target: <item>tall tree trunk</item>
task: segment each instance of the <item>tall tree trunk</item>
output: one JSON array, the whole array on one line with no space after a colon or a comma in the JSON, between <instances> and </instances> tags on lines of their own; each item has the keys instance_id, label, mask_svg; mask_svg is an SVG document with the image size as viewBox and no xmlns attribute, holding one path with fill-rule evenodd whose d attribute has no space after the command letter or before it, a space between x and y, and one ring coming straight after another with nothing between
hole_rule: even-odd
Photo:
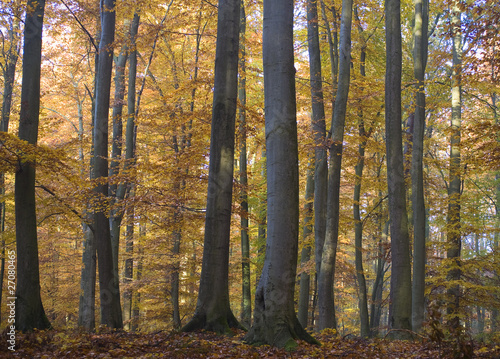
<instances>
[{"instance_id":1,"label":"tall tree trunk","mask_svg":"<svg viewBox=\"0 0 500 359\"><path fill-rule=\"evenodd\" d=\"M316 145L315 154L315 173L314 206L315 224L314 222L315 242L315 254L316 268L315 285L317 293L318 280L321 264L321 258L325 239L326 227L326 220L328 188L328 167L325 112L324 107L321 70L321 62L319 44L318 18L317 11L317 0L309 0L308 3L307 17L308 15L308 44L310 63L311 95L312 100L313 126L314 136ZM336 87L338 80L338 48L337 23L334 18L334 31L333 35L326 16L325 3L321 0L321 6L323 18L328 37L331 69L332 75L332 81ZM332 102L336 101L334 94ZM313 315L315 311L313 308Z\"/></svg>"},{"instance_id":2,"label":"tall tree trunk","mask_svg":"<svg viewBox=\"0 0 500 359\"><path fill-rule=\"evenodd\" d=\"M83 243L82 264L80 284L79 311L78 322L78 326L83 328L87 331L92 331L95 327L95 307L96 275L96 246L94 237L93 218L93 213L90 209L90 204L87 202L87 207L84 211L83 216L82 227L84 238ZM90 172L90 178L93 178L94 160L94 139L95 135L93 128L95 121L95 104L98 63L99 54L96 50L95 57L94 92L92 100L92 143L89 166ZM82 135L83 133L83 119L79 123ZM84 167L84 163L81 156L82 166L82 170ZM98 29L98 35L100 35L100 29Z\"/></svg>"},{"instance_id":3,"label":"tall tree trunk","mask_svg":"<svg viewBox=\"0 0 500 359\"><path fill-rule=\"evenodd\" d=\"M24 332L31 331L36 328L42 330L51 327L50 323L45 314L41 299L40 290L37 232L35 189L35 161L21 160L15 175L15 209L16 231L17 265L17 281L15 305L15 323L16 329ZM27 7L34 10L26 13L24 35L23 69L19 133L19 138L34 146L37 144L40 102L40 85L42 38L42 30L45 2L44 0L28 0Z\"/></svg>"},{"instance_id":4,"label":"tall tree trunk","mask_svg":"<svg viewBox=\"0 0 500 359\"><path fill-rule=\"evenodd\" d=\"M101 324L106 325L111 328L123 328L122 319L118 278L115 276L108 214L109 210L108 189L108 124L112 67L113 61L112 55L115 29L115 0L102 0L101 7L101 39L99 45L99 56L96 86L94 137L94 171L92 179L97 180L95 185L94 192L99 203L94 209L94 234L98 259L101 314Z\"/></svg>"},{"instance_id":5,"label":"tall tree trunk","mask_svg":"<svg viewBox=\"0 0 500 359\"><path fill-rule=\"evenodd\" d=\"M400 0L386 0L385 12L386 32L386 67L385 90L385 112L387 167L389 203L392 262L391 287L390 296L391 302L389 324L391 329L411 329L411 268L407 210L406 205L406 196L402 142L401 84L402 58L400 8ZM407 337L407 331L393 331L392 336L398 338Z\"/></svg>"},{"instance_id":6,"label":"tall tree trunk","mask_svg":"<svg viewBox=\"0 0 500 359\"><path fill-rule=\"evenodd\" d=\"M362 338L370 336L370 331L368 310L367 291L366 279L364 274L362 250L363 248L362 240L363 236L363 223L361 219L360 209L361 189L367 139L371 135L365 131L364 117L361 103L359 103L358 118L358 124L360 140L361 141L358 147L358 161L355 167L355 174L356 176L353 197L353 214L355 234L355 262L358 286L358 302L360 318L360 330ZM366 57L366 50L367 44L359 18L357 8L358 7L354 7L354 14L358 27L358 31L362 40L360 59L360 74L362 78L366 78L366 69L365 65Z\"/></svg>"},{"instance_id":7,"label":"tall tree trunk","mask_svg":"<svg viewBox=\"0 0 500 359\"><path fill-rule=\"evenodd\" d=\"M229 251L234 153L235 123L238 87L238 60L239 44L240 0L220 0L218 8L218 33L216 49L214 90L210 155L204 246L201 277L197 305L194 315L190 322L183 327L183 331L190 331L200 329L204 329L222 333L228 332L230 327L239 327L240 325L230 309L228 277L229 263Z\"/></svg>"},{"instance_id":8,"label":"tall tree trunk","mask_svg":"<svg viewBox=\"0 0 500 359\"><path fill-rule=\"evenodd\" d=\"M327 216L325 239L318 282L318 302L319 312L318 329L332 328L336 329L337 325L335 314L334 296L335 270L336 257L339 229L340 201L339 203L344 129L350 80L352 10L353 4L352 0L343 0L342 7L340 38L339 79L332 120L331 130L332 134L332 143L330 147L328 183Z\"/></svg>"},{"instance_id":9,"label":"tall tree trunk","mask_svg":"<svg viewBox=\"0 0 500 359\"><path fill-rule=\"evenodd\" d=\"M412 294L412 322L413 330L417 332L421 331L424 319L425 307L425 275L426 253L426 217L423 176L423 152L426 110L425 87L425 70L427 61L428 43L428 22L429 0L414 0L415 8L414 43L413 55L414 63L414 75L416 79L416 103L414 116L412 150L411 177L411 195L413 211L413 271Z\"/></svg>"},{"instance_id":10,"label":"tall tree trunk","mask_svg":"<svg viewBox=\"0 0 500 359\"><path fill-rule=\"evenodd\" d=\"M294 55L293 48L293 0L264 0L263 47L266 147L267 163L267 243L263 270L255 293L254 323L244 339L250 343L266 344L291 349L297 345L294 339L302 339L311 342L317 342L304 329L296 317L294 306L294 293L298 253L299 205L298 149L297 138Z\"/></svg>"},{"instance_id":11,"label":"tall tree trunk","mask_svg":"<svg viewBox=\"0 0 500 359\"><path fill-rule=\"evenodd\" d=\"M115 89L112 116L112 133L111 160L109 170L109 175L112 181L109 186L110 206L109 220L114 276L119 279L118 269L119 265L118 262L120 234L121 223L123 218L122 203L124 191L117 191L119 187L116 178L120 171L120 166L122 157L123 137L123 105L125 93L125 68L128 55L128 44L122 46L118 56L115 60L115 79L114 77Z\"/></svg>"},{"instance_id":12,"label":"tall tree trunk","mask_svg":"<svg viewBox=\"0 0 500 359\"><path fill-rule=\"evenodd\" d=\"M455 331L459 329L460 323L459 315L460 303L460 287L458 283L461 277L460 261L461 249L461 206L460 202L461 198L461 156L460 152L461 132L461 109L462 105L461 92L461 82L462 50L461 13L457 2L452 8L453 44L452 94L451 134L450 143L450 162L449 175L448 198L449 201L447 219L447 241L448 245L447 254L447 258L451 260L447 280L453 281L447 292L448 296L447 312L448 316L448 323L450 330Z\"/></svg>"},{"instance_id":13,"label":"tall tree trunk","mask_svg":"<svg viewBox=\"0 0 500 359\"><path fill-rule=\"evenodd\" d=\"M136 42L140 20L140 17L136 12L130 26L130 42L129 65L127 100L127 116L125 140L126 149L124 171L125 172L135 163L136 153L136 118L137 114L136 101L137 54ZM125 264L125 281L133 282L134 242L134 207L133 205L128 208L129 221L126 230L126 245L125 251L126 255ZM126 317L125 320L130 322L128 325L129 330L133 330L133 292L129 287L124 294L124 300L123 309ZM135 195L133 179L130 183L121 185L128 189L128 197L131 201Z\"/></svg>"},{"instance_id":14,"label":"tall tree trunk","mask_svg":"<svg viewBox=\"0 0 500 359\"><path fill-rule=\"evenodd\" d=\"M246 104L246 60L245 47L246 17L244 3L242 0L240 11L240 51L239 66L240 76L238 88L238 96L240 105L239 110L240 157L240 169L239 174L241 190L241 194L240 198L241 204L241 213L240 225L242 256L242 284L241 321L242 325L248 328L251 324L251 283L250 260L249 224L248 213L249 215L248 193L247 156L247 150L246 139L247 135L246 112L245 108Z\"/></svg>"},{"instance_id":15,"label":"tall tree trunk","mask_svg":"<svg viewBox=\"0 0 500 359\"><path fill-rule=\"evenodd\" d=\"M0 125L0 132L8 132L11 109L16 66L19 54L20 40L20 36L18 35L19 23L19 18L14 18L10 28L8 31L8 38L10 45L8 49L4 54L5 63L3 67L3 75L4 85ZM5 270L5 248L6 244L4 235L5 227L5 212L6 210L5 201L1 200L0 203L0 244L1 248L0 273L0 308L2 303L3 293L3 282ZM5 180L4 173L0 171L0 196L5 196Z\"/></svg>"}]
</instances>

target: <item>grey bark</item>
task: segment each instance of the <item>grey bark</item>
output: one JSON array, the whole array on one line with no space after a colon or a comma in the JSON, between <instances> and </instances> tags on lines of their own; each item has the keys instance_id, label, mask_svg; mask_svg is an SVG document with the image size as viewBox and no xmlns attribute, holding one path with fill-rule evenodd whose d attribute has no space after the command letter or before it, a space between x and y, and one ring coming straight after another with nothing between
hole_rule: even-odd
<instances>
[{"instance_id":1,"label":"grey bark","mask_svg":"<svg viewBox=\"0 0 500 359\"><path fill-rule=\"evenodd\" d=\"M5 51L3 57L5 62L2 66L2 71L4 83L3 98L2 103L0 125L0 132L8 132L13 94L13 89L15 77L15 73L19 52L20 42L20 38L18 34L19 24L19 19L16 18L12 20L11 26L8 31L8 40L10 44L7 51ZM5 226L5 212L6 210L5 201L1 200L0 203L0 236L1 240L0 281L0 307L3 296L3 287L5 268L5 240L4 236ZM5 184L4 173L0 172L0 196L5 195Z\"/></svg>"},{"instance_id":2,"label":"grey bark","mask_svg":"<svg viewBox=\"0 0 500 359\"><path fill-rule=\"evenodd\" d=\"M330 328L336 329L337 325L335 314L334 294L335 270L336 257L339 228L340 203L339 202L344 129L350 80L352 10L353 4L352 0L343 0L342 7L340 38L339 79L332 119L331 132L332 143L330 147L328 182L327 215L327 220L325 238L318 281L318 305L319 311L318 326L319 330Z\"/></svg>"},{"instance_id":3,"label":"grey bark","mask_svg":"<svg viewBox=\"0 0 500 359\"><path fill-rule=\"evenodd\" d=\"M239 111L240 158L239 178L240 178L241 193L240 200L241 210L240 227L242 255L242 291L241 314L241 321L242 325L248 328L251 324L251 283L250 260L250 245L248 228L249 228L248 182L247 165L247 144L246 139L247 135L246 112L245 108L246 104L246 63L245 45L246 23L246 17L244 3L241 1L240 18L240 50L239 67L240 75L238 87Z\"/></svg>"},{"instance_id":4,"label":"grey bark","mask_svg":"<svg viewBox=\"0 0 500 359\"><path fill-rule=\"evenodd\" d=\"M137 54L136 41L140 19L139 15L135 12L130 28L130 42L129 65L128 81L127 100L127 116L125 140L126 151L124 173L133 165L135 160L136 144L136 94ZM125 253L126 255L124 273L125 282L129 284L133 281L134 245L134 206L130 206L128 210L128 222L126 230L126 238ZM129 321L128 328L133 330L133 292L129 287L124 293L124 300L123 309L125 322ZM133 182L128 184L121 184L128 189L128 200L132 200L135 194Z\"/></svg>"},{"instance_id":5,"label":"grey bark","mask_svg":"<svg viewBox=\"0 0 500 359\"><path fill-rule=\"evenodd\" d=\"M416 103L414 116L412 150L411 175L411 196L413 212L413 271L412 294L412 325L415 332L421 331L424 319L425 307L425 275L426 253L426 214L424 194L423 165L425 123L426 111L425 86L425 72L427 60L428 42L428 22L429 0L414 0L415 8L414 43L413 55L414 63L414 75L416 79Z\"/></svg>"},{"instance_id":6,"label":"grey bark","mask_svg":"<svg viewBox=\"0 0 500 359\"><path fill-rule=\"evenodd\" d=\"M115 29L115 2L111 0L101 0L101 37L99 45L99 56L96 86L94 136L94 171L92 179L97 181L93 191L98 202L94 209L94 235L98 259L101 314L101 323L111 328L123 328L118 278L115 274L114 269L111 238L108 215L109 211L108 186L108 124L112 67L113 61L112 55Z\"/></svg>"},{"instance_id":7,"label":"grey bark","mask_svg":"<svg viewBox=\"0 0 500 359\"><path fill-rule=\"evenodd\" d=\"M305 202L303 210L305 214L303 226L303 242L305 243L301 252L301 266L309 262L312 250L312 247L310 243L309 237L313 232L313 220L314 210L313 206L314 192L314 170L310 167L307 172L307 178L305 196ZM300 276L300 287L298 307L298 319L301 325L306 329L308 325L310 294L310 274L304 270Z\"/></svg>"},{"instance_id":8,"label":"grey bark","mask_svg":"<svg viewBox=\"0 0 500 359\"><path fill-rule=\"evenodd\" d=\"M387 168L391 242L392 266L390 298L391 302L389 318L389 325L391 329L411 329L411 268L407 210L406 205L406 196L402 142L401 84L402 58L400 8L400 0L386 0L385 7L386 41L385 110ZM408 336L408 332L402 331L393 331L391 336L399 338Z\"/></svg>"},{"instance_id":9,"label":"grey bark","mask_svg":"<svg viewBox=\"0 0 500 359\"><path fill-rule=\"evenodd\" d=\"M17 279L15 307L15 322L16 330L25 332L37 329L43 330L52 327L45 313L41 299L40 288L35 191L35 161L21 160L15 174L15 210L16 232L17 266ZM26 13L24 35L23 71L19 130L18 137L35 147L37 143L40 102L40 85L42 42L42 29L45 4L44 0L33 1L29 0L27 6L34 11Z\"/></svg>"},{"instance_id":10,"label":"grey bark","mask_svg":"<svg viewBox=\"0 0 500 359\"><path fill-rule=\"evenodd\" d=\"M267 164L267 243L263 270L255 293L254 323L244 339L249 343L270 345L292 349L297 345L294 339L301 339L311 342L317 342L304 329L297 319L294 308L294 292L298 254L299 202L298 152L297 135L294 56L293 47L293 0L264 0L263 47L266 146Z\"/></svg>"},{"instance_id":11,"label":"grey bark","mask_svg":"<svg viewBox=\"0 0 500 359\"><path fill-rule=\"evenodd\" d=\"M461 277L460 261L461 249L461 206L460 202L461 198L461 155L460 151L461 133L461 109L462 105L461 92L462 43L461 22L460 18L461 14L459 7L454 5L452 11L451 20L453 28L453 44L452 49L453 55L453 59L451 99L452 103L450 149L450 161L449 174L447 228L447 258L451 259L450 266L447 276L447 280L452 281L459 281ZM460 287L457 283L450 286L447 291L448 297L447 309L449 330L453 331L458 330L460 325L459 313L460 305Z\"/></svg>"},{"instance_id":12,"label":"grey bark","mask_svg":"<svg viewBox=\"0 0 500 359\"><path fill-rule=\"evenodd\" d=\"M218 8L218 33L216 49L214 91L212 121L206 219L202 270L197 304L194 315L190 322L183 327L183 331L189 331L204 329L226 334L230 327L241 327L230 308L228 279L230 227L231 217L236 108L237 107L238 77L239 28L240 18L240 0L220 0Z\"/></svg>"}]
</instances>

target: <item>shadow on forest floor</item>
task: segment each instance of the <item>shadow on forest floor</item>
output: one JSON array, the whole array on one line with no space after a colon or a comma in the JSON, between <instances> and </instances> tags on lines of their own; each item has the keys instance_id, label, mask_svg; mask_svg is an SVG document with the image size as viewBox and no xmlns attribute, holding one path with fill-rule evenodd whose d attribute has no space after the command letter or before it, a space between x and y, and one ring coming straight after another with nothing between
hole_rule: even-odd
<instances>
[{"instance_id":1,"label":"shadow on forest floor","mask_svg":"<svg viewBox=\"0 0 500 359\"><path fill-rule=\"evenodd\" d=\"M16 333L16 346L14 352L8 349L7 338L4 331L0 345L0 358L170 358L380 358L384 359L395 358L454 358L453 347L450 342L439 344L428 341L413 342L405 341L392 341L385 339L340 338L325 334L318 334L314 336L323 344L319 346L311 345L301 341L296 351L290 352L268 346L254 347L241 342L244 333L238 330L233 337L219 336L211 332L177 333L160 332L148 334L121 332L87 333L83 334L76 331L60 331L52 330L23 334ZM485 346L474 343L473 348L474 354L456 353L458 358L472 358L500 358L500 345Z\"/></svg>"}]
</instances>

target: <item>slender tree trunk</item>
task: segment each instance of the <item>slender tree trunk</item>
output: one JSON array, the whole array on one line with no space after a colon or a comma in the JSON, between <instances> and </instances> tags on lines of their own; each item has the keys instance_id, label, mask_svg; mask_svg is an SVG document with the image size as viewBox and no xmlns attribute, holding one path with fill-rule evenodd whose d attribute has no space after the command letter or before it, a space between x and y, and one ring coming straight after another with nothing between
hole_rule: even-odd
<instances>
[{"instance_id":1,"label":"slender tree trunk","mask_svg":"<svg viewBox=\"0 0 500 359\"><path fill-rule=\"evenodd\" d=\"M386 145L389 204L392 260L390 321L389 325L391 329L411 329L411 268L407 210L402 142L401 83L402 60L400 6L400 0L386 0L386 60L385 99ZM406 331L394 331L392 337L401 338L408 336Z\"/></svg>"},{"instance_id":2,"label":"slender tree trunk","mask_svg":"<svg viewBox=\"0 0 500 359\"><path fill-rule=\"evenodd\" d=\"M120 233L121 224L123 217L122 202L125 191L118 191L119 186L115 178L119 175L122 155L123 129L123 105L125 93L125 68L128 55L128 45L123 45L118 56L115 60L115 76L114 80L115 86L115 90L112 117L112 141L111 160L109 170L109 175L112 181L109 186L110 203L110 207L109 219L114 276L119 279L118 264Z\"/></svg>"},{"instance_id":3,"label":"slender tree trunk","mask_svg":"<svg viewBox=\"0 0 500 359\"><path fill-rule=\"evenodd\" d=\"M95 185L94 192L99 203L94 209L94 234L98 259L101 313L101 324L106 325L111 328L123 328L122 320L118 279L115 275L114 269L111 238L108 215L109 211L108 186L108 121L109 113L111 77L113 60L112 55L115 30L115 2L111 0L103 0L101 4L101 38L99 46L99 56L96 86L94 137L94 170L93 179L97 180Z\"/></svg>"},{"instance_id":4,"label":"slender tree trunk","mask_svg":"<svg viewBox=\"0 0 500 359\"><path fill-rule=\"evenodd\" d=\"M337 325L335 314L334 296L335 268L339 227L340 204L339 200L344 129L350 80L352 10L353 4L352 0L343 0L340 36L339 80L332 121L332 142L330 149L328 183L327 216L327 221L325 239L318 282L318 303L319 311L318 326L320 330L327 328L336 329Z\"/></svg>"},{"instance_id":5,"label":"slender tree trunk","mask_svg":"<svg viewBox=\"0 0 500 359\"><path fill-rule=\"evenodd\" d=\"M220 0L218 8L218 33L216 49L214 91L208 186L204 247L200 285L196 310L190 322L183 327L183 331L191 331L199 329L204 329L222 333L228 332L230 327L239 327L240 325L230 309L228 277L229 265L229 251L234 154L235 120L236 114L238 87L238 62L240 11L240 0Z\"/></svg>"},{"instance_id":6,"label":"slender tree trunk","mask_svg":"<svg viewBox=\"0 0 500 359\"><path fill-rule=\"evenodd\" d=\"M51 327L50 323L45 314L41 299L40 290L35 193L35 161L21 160L15 175L15 209L17 260L17 281L15 307L15 321L16 329L24 332L31 331L36 328L42 330ZM42 30L45 2L44 0L33 1L29 0L27 6L34 11L26 13L24 37L23 69L21 103L19 129L19 138L34 146L37 144L40 101L40 84L42 41Z\"/></svg>"},{"instance_id":7,"label":"slender tree trunk","mask_svg":"<svg viewBox=\"0 0 500 359\"><path fill-rule=\"evenodd\" d=\"M447 220L447 240L448 244L447 257L451 262L447 277L448 281L453 281L447 291L448 297L447 311L448 317L448 324L451 331L455 331L459 329L460 323L459 315L460 305L460 286L458 283L461 277L460 261L461 251L461 166L460 144L461 140L461 109L462 105L461 94L462 37L461 30L460 9L456 3L452 10L453 40L453 61L452 84L452 103L451 126L450 151L450 162L449 177L448 198L449 202Z\"/></svg>"},{"instance_id":8,"label":"slender tree trunk","mask_svg":"<svg viewBox=\"0 0 500 359\"><path fill-rule=\"evenodd\" d=\"M83 244L82 263L80 286L79 309L78 326L83 328L87 331L92 331L95 327L95 302L96 280L96 247L94 237L94 229L92 226L94 222L93 215L88 202L87 207L84 211L83 216L82 227L84 238ZM95 104L98 63L99 54L96 50L95 59L94 94L92 99L92 143L89 166L90 174L90 178L93 178L94 164L94 139L95 135L93 129L95 121ZM82 178L84 175L83 171L84 166L83 157L83 151L81 151L82 171ZM83 118L80 118L80 130L83 135ZM100 35L100 29L98 29L98 35Z\"/></svg>"},{"instance_id":9,"label":"slender tree trunk","mask_svg":"<svg viewBox=\"0 0 500 359\"><path fill-rule=\"evenodd\" d=\"M248 193L247 156L247 149L246 140L247 134L246 113L245 109L246 103L246 60L245 47L246 17L244 3L241 1L240 16L240 47L239 70L240 76L238 88L238 96L240 105L239 110L240 157L240 165L239 174L241 190L240 203L241 201L241 213L240 225L242 256L242 285L241 322L243 326L249 328L251 324L251 283L250 260L249 224L248 213L249 215Z\"/></svg>"},{"instance_id":10,"label":"slender tree trunk","mask_svg":"<svg viewBox=\"0 0 500 359\"><path fill-rule=\"evenodd\" d=\"M416 87L416 104L414 116L412 150L411 178L412 188L411 194L413 211L413 240L414 238L412 297L412 320L413 330L417 332L421 331L424 319L425 307L425 293L426 235L426 217L423 176L423 152L426 110L425 87L425 71L427 59L428 37L428 20L429 0L414 0L415 8L414 43L414 74L417 82Z\"/></svg>"},{"instance_id":11,"label":"slender tree trunk","mask_svg":"<svg viewBox=\"0 0 500 359\"><path fill-rule=\"evenodd\" d=\"M315 286L317 289L318 284L317 281L319 276L326 230L326 220L328 188L328 168L325 113L324 107L321 70L321 60L320 56L317 5L317 0L310 0L308 3L308 44L310 63L311 95L312 100L313 126L314 136L316 145L315 154L315 173L314 206L315 224L314 222L315 242L315 255L316 267ZM337 23L335 19L334 23L334 31L333 35L326 17L325 3L321 0L321 6L324 23L327 31L329 46L333 86L337 86L338 66L338 54ZM335 95L333 95L333 103L335 100Z\"/></svg>"},{"instance_id":12,"label":"slender tree trunk","mask_svg":"<svg viewBox=\"0 0 500 359\"><path fill-rule=\"evenodd\" d=\"M310 167L307 172L307 179L305 195L304 213L305 213L303 228L303 239L304 245L301 254L301 266L306 264L309 262L311 254L311 248L312 248L309 237L313 232L313 216L314 212L313 208L314 188L314 170ZM308 326L308 319L310 296L310 275L307 271L303 271L300 276L300 287L298 307L298 319L301 325L305 328Z\"/></svg>"},{"instance_id":13,"label":"slender tree trunk","mask_svg":"<svg viewBox=\"0 0 500 359\"><path fill-rule=\"evenodd\" d=\"M8 132L11 109L16 66L19 54L20 38L18 34L19 24L19 19L15 18L8 32L8 37L10 44L9 49L4 53L5 63L3 69L3 75L4 85L0 124L0 132ZM6 208L5 201L1 200L0 203L0 244L1 248L0 273L0 308L2 303L3 293L3 282L5 270L5 246L6 246L4 234L5 228L5 214ZM0 196L5 196L5 180L4 173L0 172Z\"/></svg>"}]
</instances>

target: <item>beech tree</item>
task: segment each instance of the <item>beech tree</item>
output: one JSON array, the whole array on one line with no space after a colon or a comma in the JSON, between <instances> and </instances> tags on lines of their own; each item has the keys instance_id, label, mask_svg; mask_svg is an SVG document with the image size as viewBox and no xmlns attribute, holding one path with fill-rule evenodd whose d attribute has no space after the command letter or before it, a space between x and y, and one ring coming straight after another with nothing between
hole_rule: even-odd
<instances>
[{"instance_id":1,"label":"beech tree","mask_svg":"<svg viewBox=\"0 0 500 359\"><path fill-rule=\"evenodd\" d=\"M312 343L317 342L304 329L297 319L294 307L294 294L298 252L299 210L298 153L296 113L294 56L293 47L293 0L264 0L263 47L266 149L267 163L267 238L264 265L256 291L255 298L254 323L245 337L248 343L265 344L291 349L297 345L294 339L302 339Z\"/></svg>"},{"instance_id":2,"label":"beech tree","mask_svg":"<svg viewBox=\"0 0 500 359\"><path fill-rule=\"evenodd\" d=\"M99 282L101 313L101 324L106 325L111 328L123 328L120 300L119 285L117 274L114 269L107 200L108 192L108 126L111 80L113 60L113 44L115 32L115 20L116 16L114 0L103 0L101 4L101 36L99 44L99 53L96 83L94 131L94 153L93 160L94 169L92 179L97 180L94 189L97 202L94 209L94 237L97 253L97 260L99 275Z\"/></svg>"},{"instance_id":3,"label":"beech tree","mask_svg":"<svg viewBox=\"0 0 500 359\"><path fill-rule=\"evenodd\" d=\"M459 283L458 282L461 278L460 260L462 243L461 234L461 188L462 184L461 169L461 151L460 147L461 139L461 123L462 101L461 85L462 65L462 46L461 13L459 5L456 1L451 9L452 39L452 48L453 58L451 98L451 120L450 155L448 197L449 203L447 217L447 240L448 244L447 257L450 261L450 267L447 278L454 284L448 289L448 297L447 313L449 316L449 324L450 330L457 331L460 325L459 310L461 292Z\"/></svg>"},{"instance_id":4,"label":"beech tree","mask_svg":"<svg viewBox=\"0 0 500 359\"><path fill-rule=\"evenodd\" d=\"M31 155L25 153L26 158L20 160L15 176L15 210L16 228L17 274L15 323L16 329L24 332L36 329L43 330L51 327L44 310L41 298L38 251L37 224L35 190L36 162ZM45 0L29 0L27 4L24 33L22 89L19 128L18 138L33 146L37 146L40 104L40 83L42 44L42 30L45 6Z\"/></svg>"},{"instance_id":5,"label":"beech tree","mask_svg":"<svg viewBox=\"0 0 500 359\"><path fill-rule=\"evenodd\" d=\"M229 249L232 195L235 133L235 123L238 89L238 62L240 18L240 0L220 0L218 8L217 43L216 48L215 71L212 113L212 120L206 218L202 269L196 310L192 318L181 330L186 331L204 329L222 333L228 332L229 328L241 326L230 309L228 280L229 262Z\"/></svg>"},{"instance_id":6,"label":"beech tree","mask_svg":"<svg viewBox=\"0 0 500 359\"><path fill-rule=\"evenodd\" d=\"M351 51L351 38L352 10L353 4L352 0L343 0L342 7L340 38L339 79L332 119L331 132L332 143L330 147L328 182L327 217L325 239L321 261L321 265L318 282L318 302L319 312L318 325L319 329L331 328L336 329L337 324L335 315L334 294L333 288L334 284L336 256L339 232L340 205L339 200L344 129L350 81Z\"/></svg>"},{"instance_id":7,"label":"beech tree","mask_svg":"<svg viewBox=\"0 0 500 359\"><path fill-rule=\"evenodd\" d=\"M411 268L407 210L406 205L406 190L404 174L404 164L402 144L401 82L402 62L401 29L400 0L387 0L385 4L386 46L385 106L385 133L387 164L387 178L389 202L391 246L392 265L390 295L391 304L389 318L389 326L393 329L411 329ZM393 331L393 337L405 337L408 332L400 331Z\"/></svg>"},{"instance_id":8,"label":"beech tree","mask_svg":"<svg viewBox=\"0 0 500 359\"><path fill-rule=\"evenodd\" d=\"M412 296L412 325L414 331L420 331L424 320L425 298L426 232L426 215L424 195L423 167L424 141L426 109L425 98L425 72L427 60L428 42L429 0L415 0L414 47L413 51L414 67L414 74L416 81L416 95L412 142L411 187L411 193L413 213L413 238L414 242Z\"/></svg>"}]
</instances>

